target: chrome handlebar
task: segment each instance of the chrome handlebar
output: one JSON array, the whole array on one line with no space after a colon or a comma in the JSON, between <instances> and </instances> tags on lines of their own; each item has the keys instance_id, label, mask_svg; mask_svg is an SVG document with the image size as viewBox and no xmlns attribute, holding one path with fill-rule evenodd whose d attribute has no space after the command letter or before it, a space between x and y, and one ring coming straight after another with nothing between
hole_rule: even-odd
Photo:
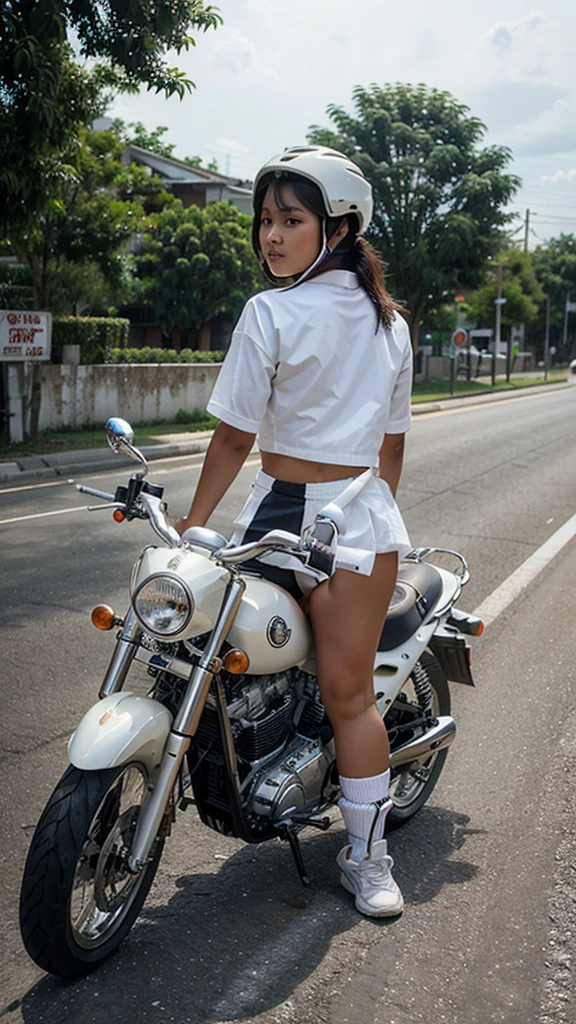
<instances>
[{"instance_id":1,"label":"chrome handlebar","mask_svg":"<svg viewBox=\"0 0 576 1024\"><path fill-rule=\"evenodd\" d=\"M272 530L262 539L233 547L220 548L210 556L219 563L226 565L240 564L267 552L279 550L292 554L304 563L307 558L307 551L301 547L301 538L287 531L279 530Z\"/></svg>"},{"instance_id":2,"label":"chrome handlebar","mask_svg":"<svg viewBox=\"0 0 576 1024\"><path fill-rule=\"evenodd\" d=\"M165 515L166 506L164 502L156 496L141 492L139 499L144 505L152 527L156 534L170 547L179 547L183 546L182 538L175 529L169 523Z\"/></svg>"}]
</instances>

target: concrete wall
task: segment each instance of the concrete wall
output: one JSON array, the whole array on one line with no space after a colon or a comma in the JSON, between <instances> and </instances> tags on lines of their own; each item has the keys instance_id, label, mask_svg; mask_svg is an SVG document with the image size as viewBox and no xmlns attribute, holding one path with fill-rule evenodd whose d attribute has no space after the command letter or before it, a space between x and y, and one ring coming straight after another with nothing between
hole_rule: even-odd
<instances>
[{"instance_id":1,"label":"concrete wall","mask_svg":"<svg viewBox=\"0 0 576 1024\"><path fill-rule=\"evenodd\" d=\"M85 366L43 364L41 371L41 388L40 429L76 426L92 423L104 423L111 415L119 415L133 423L155 420L172 420L180 408L190 412L196 408L205 409L218 374L221 364L99 365Z\"/></svg>"}]
</instances>

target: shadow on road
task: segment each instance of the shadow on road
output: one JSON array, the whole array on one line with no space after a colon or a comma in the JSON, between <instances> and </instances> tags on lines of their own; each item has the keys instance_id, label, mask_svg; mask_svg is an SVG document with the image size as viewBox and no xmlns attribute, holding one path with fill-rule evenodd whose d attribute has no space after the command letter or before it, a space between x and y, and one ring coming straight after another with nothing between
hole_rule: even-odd
<instances>
[{"instance_id":1,"label":"shadow on road","mask_svg":"<svg viewBox=\"0 0 576 1024\"><path fill-rule=\"evenodd\" d=\"M255 1017L285 1001L314 971L328 953L332 939L363 922L374 929L373 942L384 938L383 929L394 928L394 921L366 921L358 916L348 895L340 888L333 860L343 841L341 829L322 836L314 835L302 843L305 860L313 885L307 889L300 884L288 848L278 841L258 847L244 847L228 859L217 874L182 875L176 883L177 890L165 906L144 908L138 923L120 950L94 973L78 981L66 983L46 976L23 997L20 1007L24 1024L82 1024L117 1021L171 1021L205 1024ZM438 808L424 808L413 821L391 835L390 847L396 859L395 874L405 894L407 907L403 924L409 927L410 906L430 901L446 884L457 885L475 877L476 867L460 859L450 860L466 844L468 817Z\"/></svg>"}]
</instances>

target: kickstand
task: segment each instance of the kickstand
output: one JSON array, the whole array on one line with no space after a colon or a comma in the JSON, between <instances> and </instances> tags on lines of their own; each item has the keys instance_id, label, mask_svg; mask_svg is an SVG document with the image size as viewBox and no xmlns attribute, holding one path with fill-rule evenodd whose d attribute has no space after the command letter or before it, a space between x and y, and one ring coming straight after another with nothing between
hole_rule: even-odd
<instances>
[{"instance_id":1,"label":"kickstand","mask_svg":"<svg viewBox=\"0 0 576 1024\"><path fill-rule=\"evenodd\" d=\"M310 881L307 875L305 866L302 855L297 832L289 826L282 830L281 837L288 841L294 858L301 881L306 886L310 885Z\"/></svg>"}]
</instances>

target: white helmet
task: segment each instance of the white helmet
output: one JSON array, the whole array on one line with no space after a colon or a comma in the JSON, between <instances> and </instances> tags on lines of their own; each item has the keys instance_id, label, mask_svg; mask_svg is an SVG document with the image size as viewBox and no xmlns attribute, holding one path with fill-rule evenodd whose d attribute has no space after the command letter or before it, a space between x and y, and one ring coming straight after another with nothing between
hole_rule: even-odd
<instances>
[{"instance_id":1,"label":"white helmet","mask_svg":"<svg viewBox=\"0 0 576 1024\"><path fill-rule=\"evenodd\" d=\"M359 233L363 233L369 225L373 211L372 188L360 168L344 154L325 146L310 145L289 148L282 153L270 159L259 171L254 182L253 193L254 198L262 178L271 173L292 172L310 180L318 186L323 198L327 217L337 217L349 214L355 214L359 223Z\"/></svg>"}]
</instances>

